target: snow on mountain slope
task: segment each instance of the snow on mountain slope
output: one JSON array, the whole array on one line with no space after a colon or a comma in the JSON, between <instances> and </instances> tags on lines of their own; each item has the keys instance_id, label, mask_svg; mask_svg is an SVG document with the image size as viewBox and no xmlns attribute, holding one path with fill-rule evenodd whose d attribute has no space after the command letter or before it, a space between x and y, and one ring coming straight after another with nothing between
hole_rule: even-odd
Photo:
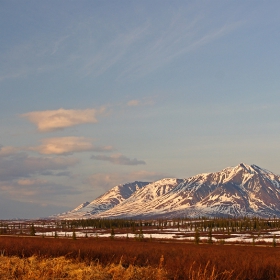
<instances>
[{"instance_id":1,"label":"snow on mountain slope","mask_svg":"<svg viewBox=\"0 0 280 280\"><path fill-rule=\"evenodd\" d=\"M64 217L72 217L75 215L80 217L105 218L130 217L141 218L164 217L193 216L191 217L204 216L244 216L246 215L268 217L273 215L280 216L280 176L276 175L269 171L261 168L256 165L249 165L242 163L234 167L229 167L217 172L200 174L186 179L165 179L152 183L145 183L139 187L132 188L126 196L120 193L119 185L89 204L64 214ZM140 181L136 183L140 186Z\"/></svg>"},{"instance_id":2,"label":"snow on mountain slope","mask_svg":"<svg viewBox=\"0 0 280 280\"><path fill-rule=\"evenodd\" d=\"M227 175L218 188L202 201L199 206L209 208L211 208L207 211L219 213L222 212L229 215L257 215L255 214L266 216L275 215L279 215L280 211L280 189L279 187L280 177L270 172L255 165L248 166L248 165L242 164L232 169L228 168L221 171Z\"/></svg>"},{"instance_id":3,"label":"snow on mountain slope","mask_svg":"<svg viewBox=\"0 0 280 280\"><path fill-rule=\"evenodd\" d=\"M90 204L90 202L86 202L81 204L73 210L71 211L74 212L78 211L85 207L89 204Z\"/></svg>"},{"instance_id":4,"label":"snow on mountain slope","mask_svg":"<svg viewBox=\"0 0 280 280\"><path fill-rule=\"evenodd\" d=\"M166 178L149 184L132 194L129 198L113 208L109 210L98 215L100 217L115 217L113 216L122 217L127 217L132 216L134 217L143 215L144 212L154 211L154 208L151 209L150 204L158 198L161 197L170 191L180 183L184 180L180 179L170 178Z\"/></svg>"},{"instance_id":5,"label":"snow on mountain slope","mask_svg":"<svg viewBox=\"0 0 280 280\"><path fill-rule=\"evenodd\" d=\"M165 201L165 205L169 205L169 212L177 215L206 216L241 216L250 215L265 216L280 215L280 189L279 187L280 177L270 172L255 165L247 165L242 163L235 167L230 167L218 172L198 175L190 178L169 193L169 199Z\"/></svg>"},{"instance_id":6,"label":"snow on mountain slope","mask_svg":"<svg viewBox=\"0 0 280 280\"><path fill-rule=\"evenodd\" d=\"M114 207L123 201L127 199L136 191L146 186L150 182L140 182L136 181L136 182L119 185L116 186L111 189L91 202L91 203L87 202L82 204L73 210L65 213L60 214L55 217L59 218L66 218L77 219L82 218L91 217L95 214L105 211Z\"/></svg>"}]
</instances>

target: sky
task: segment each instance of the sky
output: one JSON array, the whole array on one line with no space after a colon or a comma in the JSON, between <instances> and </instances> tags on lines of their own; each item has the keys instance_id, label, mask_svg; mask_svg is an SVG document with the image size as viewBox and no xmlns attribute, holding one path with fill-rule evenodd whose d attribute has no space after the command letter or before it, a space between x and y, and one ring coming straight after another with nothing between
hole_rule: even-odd
<instances>
[{"instance_id":1,"label":"sky","mask_svg":"<svg viewBox=\"0 0 280 280\"><path fill-rule=\"evenodd\" d=\"M0 219L44 217L70 210L87 201L91 201L116 185L136 181L154 181L168 177L185 178L201 173L214 172L240 163L255 164L280 175L280 121L279 117L280 93L280 1L234 1L216 0L212 1L120 0L59 0L0 0L0 7L0 173Z\"/></svg>"}]
</instances>

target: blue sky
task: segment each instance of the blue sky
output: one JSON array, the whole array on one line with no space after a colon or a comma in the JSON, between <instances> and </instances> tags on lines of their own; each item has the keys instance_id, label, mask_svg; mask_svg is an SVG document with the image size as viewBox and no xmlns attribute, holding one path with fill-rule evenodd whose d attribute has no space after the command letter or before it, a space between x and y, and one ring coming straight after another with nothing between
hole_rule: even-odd
<instances>
[{"instance_id":1,"label":"blue sky","mask_svg":"<svg viewBox=\"0 0 280 280\"><path fill-rule=\"evenodd\" d=\"M1 33L0 56L0 92L1 102L0 119L0 218L31 218L46 216L72 209L83 202L92 200L117 184L133 181L152 181L166 177L186 178L199 173L215 171L244 162L248 164L256 164L280 175L279 146L280 60L280 22L278 1L75 1L25 1L1 0L0 5L0 23Z\"/></svg>"}]
</instances>

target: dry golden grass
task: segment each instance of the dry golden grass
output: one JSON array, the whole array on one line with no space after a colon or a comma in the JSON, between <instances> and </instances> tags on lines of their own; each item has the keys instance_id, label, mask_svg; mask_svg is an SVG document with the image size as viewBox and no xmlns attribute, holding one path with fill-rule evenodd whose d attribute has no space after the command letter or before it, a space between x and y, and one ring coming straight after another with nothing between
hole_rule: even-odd
<instances>
[{"instance_id":1,"label":"dry golden grass","mask_svg":"<svg viewBox=\"0 0 280 280\"><path fill-rule=\"evenodd\" d=\"M19 280L57 280L61 279L94 280L160 280L177 279L173 278L167 277L167 272L161 267L164 260L163 256L161 257L158 268L155 268L150 266L142 267L131 265L127 268L123 267L122 263L116 264L110 264L106 266L102 266L98 262L87 264L85 263L67 259L65 257L49 258L41 258L34 256L28 258L10 257L0 256L0 271L1 279L6 280L18 279ZM201 267L197 270L190 269L188 279L193 280L215 280L217 279L230 280L233 273L227 271L223 273L217 274L214 268L210 268L208 263L203 270Z\"/></svg>"},{"instance_id":2,"label":"dry golden grass","mask_svg":"<svg viewBox=\"0 0 280 280\"><path fill-rule=\"evenodd\" d=\"M195 270L191 267L189 273L189 280L228 280L232 279L233 270L231 271L225 271L221 273L217 273L217 272L215 268L216 267L210 268L210 263L208 260L208 262L204 268L203 269L200 265L199 268Z\"/></svg>"},{"instance_id":3,"label":"dry golden grass","mask_svg":"<svg viewBox=\"0 0 280 280\"><path fill-rule=\"evenodd\" d=\"M81 262L66 259L65 257L49 258L40 258L33 256L28 258L10 257L0 256L0 271L1 279L6 280L12 279L27 280L44 280L73 279L86 280L90 279L95 280L107 280L111 279L118 280L139 280L137 279L163 280L167 279L165 270L159 266L157 269L149 266L145 267L140 267L131 265L125 269L121 263L117 264L110 264L106 266L102 266L97 262L88 264Z\"/></svg>"}]
</instances>

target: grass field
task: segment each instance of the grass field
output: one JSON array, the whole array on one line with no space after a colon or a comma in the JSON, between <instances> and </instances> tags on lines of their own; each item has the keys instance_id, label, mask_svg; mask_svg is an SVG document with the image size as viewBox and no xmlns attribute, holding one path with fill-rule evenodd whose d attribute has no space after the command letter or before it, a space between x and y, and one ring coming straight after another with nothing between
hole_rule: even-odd
<instances>
[{"instance_id":1,"label":"grass field","mask_svg":"<svg viewBox=\"0 0 280 280\"><path fill-rule=\"evenodd\" d=\"M14 237L0 236L1 269L0 275L6 275L0 279L198 279L224 279L236 279L261 280L280 279L280 247L263 247L234 245L188 244L184 243L145 241L141 242L130 239L106 239L84 238L75 240L59 238L25 237Z\"/></svg>"}]
</instances>

